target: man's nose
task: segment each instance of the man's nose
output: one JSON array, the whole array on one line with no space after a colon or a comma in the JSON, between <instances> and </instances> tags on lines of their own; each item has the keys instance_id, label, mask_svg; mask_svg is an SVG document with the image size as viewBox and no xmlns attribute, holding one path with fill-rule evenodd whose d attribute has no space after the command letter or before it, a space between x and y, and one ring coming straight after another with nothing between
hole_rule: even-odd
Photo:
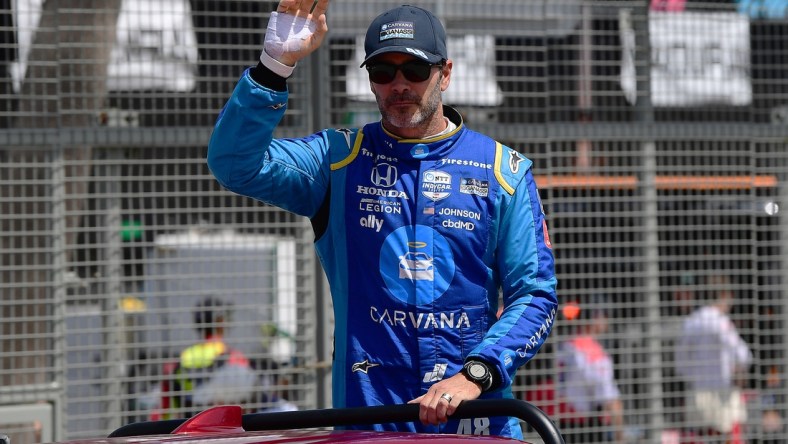
<instances>
[{"instance_id":1,"label":"man's nose","mask_svg":"<svg viewBox=\"0 0 788 444\"><path fill-rule=\"evenodd\" d=\"M392 89L395 91L400 92L404 91L409 90L411 86L411 81L407 80L401 70L397 70L394 77L392 81Z\"/></svg>"}]
</instances>

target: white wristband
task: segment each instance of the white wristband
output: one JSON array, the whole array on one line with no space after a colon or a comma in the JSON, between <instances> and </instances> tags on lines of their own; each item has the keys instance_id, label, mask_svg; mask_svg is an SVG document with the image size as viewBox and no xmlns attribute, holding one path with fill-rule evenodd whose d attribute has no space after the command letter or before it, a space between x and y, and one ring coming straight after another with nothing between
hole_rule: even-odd
<instances>
[{"instance_id":1,"label":"white wristband","mask_svg":"<svg viewBox=\"0 0 788 444\"><path fill-rule=\"evenodd\" d=\"M291 66L284 64L270 56L264 49L261 53L260 57L260 61L262 64L273 72L282 77L287 78L291 76L296 66Z\"/></svg>"}]
</instances>

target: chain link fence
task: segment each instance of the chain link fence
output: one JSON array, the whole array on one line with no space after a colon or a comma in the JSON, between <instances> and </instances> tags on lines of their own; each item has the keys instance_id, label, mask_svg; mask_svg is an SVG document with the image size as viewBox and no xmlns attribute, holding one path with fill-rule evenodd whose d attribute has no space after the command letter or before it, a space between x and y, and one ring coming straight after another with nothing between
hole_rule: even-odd
<instances>
[{"instance_id":1,"label":"chain link fence","mask_svg":"<svg viewBox=\"0 0 788 444\"><path fill-rule=\"evenodd\" d=\"M225 302L228 314L227 343L244 354L257 375L254 396L242 402L246 412L277 408L320 408L330 406L331 302L312 248L313 235L308 221L219 188L204 163L213 121L245 68L257 62L269 13L277 3L263 0L0 0L0 432L19 444L104 436L123 423L189 414L168 401L173 366L182 350L200 339L194 311L209 296ZM614 436L631 443L696 442L688 382L675 358L682 324L714 290L733 294L730 318L754 359L736 378L747 414L735 431L746 442L780 442L786 434L786 291L788 136L788 4L748 1L424 0L418 4L435 12L445 24L455 68L445 101L459 109L469 126L519 150L533 160L556 255L560 300L565 307L574 304L584 315L561 314L551 339L537 357L520 371L513 393L540 406L565 429L567 442L602 442ZM321 50L302 63L288 82L291 103L276 136L304 136L321 128L359 125L379 117L360 63L366 25L395 1L333 0L329 12L329 35ZM599 404L583 418L568 408L563 352L581 326L605 321L595 340L610 357L624 423L609 422Z\"/></svg>"}]
</instances>

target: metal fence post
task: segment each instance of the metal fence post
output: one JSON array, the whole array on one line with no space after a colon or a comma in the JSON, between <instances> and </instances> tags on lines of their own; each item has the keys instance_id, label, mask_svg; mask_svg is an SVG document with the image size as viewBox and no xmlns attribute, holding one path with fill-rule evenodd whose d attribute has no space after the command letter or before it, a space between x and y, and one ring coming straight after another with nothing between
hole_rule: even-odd
<instances>
[{"instance_id":1,"label":"metal fence post","mask_svg":"<svg viewBox=\"0 0 788 444\"><path fill-rule=\"evenodd\" d=\"M66 204L64 153L62 146L57 146L52 149L53 155L51 168L52 204L52 219L53 229L52 244L53 290L52 311L53 353L53 384L57 388L53 403L53 440L58 441L65 439L65 428L63 418L66 413L65 391L66 373L66 360L65 356L66 338L66 331L65 327L67 282L68 275L66 255L67 249L66 233L67 227L65 212Z\"/></svg>"},{"instance_id":2,"label":"metal fence post","mask_svg":"<svg viewBox=\"0 0 788 444\"><path fill-rule=\"evenodd\" d=\"M642 210L643 256L644 260L643 281L645 330L646 374L648 395L647 408L648 426L646 432L647 439L652 442L656 442L663 427L662 358L662 322L660 322L659 253L658 193L656 187L657 165L657 154L656 141L646 137L641 140L641 153L642 159L641 170L638 175ZM620 9L620 17L622 21L629 21L634 29L636 42L635 63L637 100L636 112L639 123L648 125L654 123L654 113L651 97L651 51L649 25L649 5L644 1L642 6L633 10L627 9ZM634 11L635 17L630 16Z\"/></svg>"},{"instance_id":3,"label":"metal fence post","mask_svg":"<svg viewBox=\"0 0 788 444\"><path fill-rule=\"evenodd\" d=\"M122 249L120 235L121 219L120 184L118 180L120 176L120 160L124 157L120 149L105 150L107 165L100 169L98 187L99 205L104 212L103 216L104 230L102 278L105 297L99 302L102 309L102 323L105 332L103 344L105 348L105 365L103 374L107 376L107 382L104 392L106 397L105 406L107 412L117 412L107 417L105 427L110 430L119 427L122 415L121 400L123 395L121 367L125 365L126 356L124 354L126 347L123 341L123 322L120 302L122 297L121 274Z\"/></svg>"}]
</instances>

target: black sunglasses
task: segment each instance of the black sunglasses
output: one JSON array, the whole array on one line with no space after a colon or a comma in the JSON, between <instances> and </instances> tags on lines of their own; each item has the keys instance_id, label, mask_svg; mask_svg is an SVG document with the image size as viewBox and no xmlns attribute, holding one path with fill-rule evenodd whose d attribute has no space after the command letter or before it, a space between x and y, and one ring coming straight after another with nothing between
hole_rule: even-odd
<instances>
[{"instance_id":1,"label":"black sunglasses","mask_svg":"<svg viewBox=\"0 0 788 444\"><path fill-rule=\"evenodd\" d=\"M399 65L381 62L367 65L366 68L369 74L370 81L377 84L387 84L393 81L396 75L397 71L401 71L406 80L413 82L421 82L426 81L429 77L433 66L442 66L420 61L412 60Z\"/></svg>"}]
</instances>

